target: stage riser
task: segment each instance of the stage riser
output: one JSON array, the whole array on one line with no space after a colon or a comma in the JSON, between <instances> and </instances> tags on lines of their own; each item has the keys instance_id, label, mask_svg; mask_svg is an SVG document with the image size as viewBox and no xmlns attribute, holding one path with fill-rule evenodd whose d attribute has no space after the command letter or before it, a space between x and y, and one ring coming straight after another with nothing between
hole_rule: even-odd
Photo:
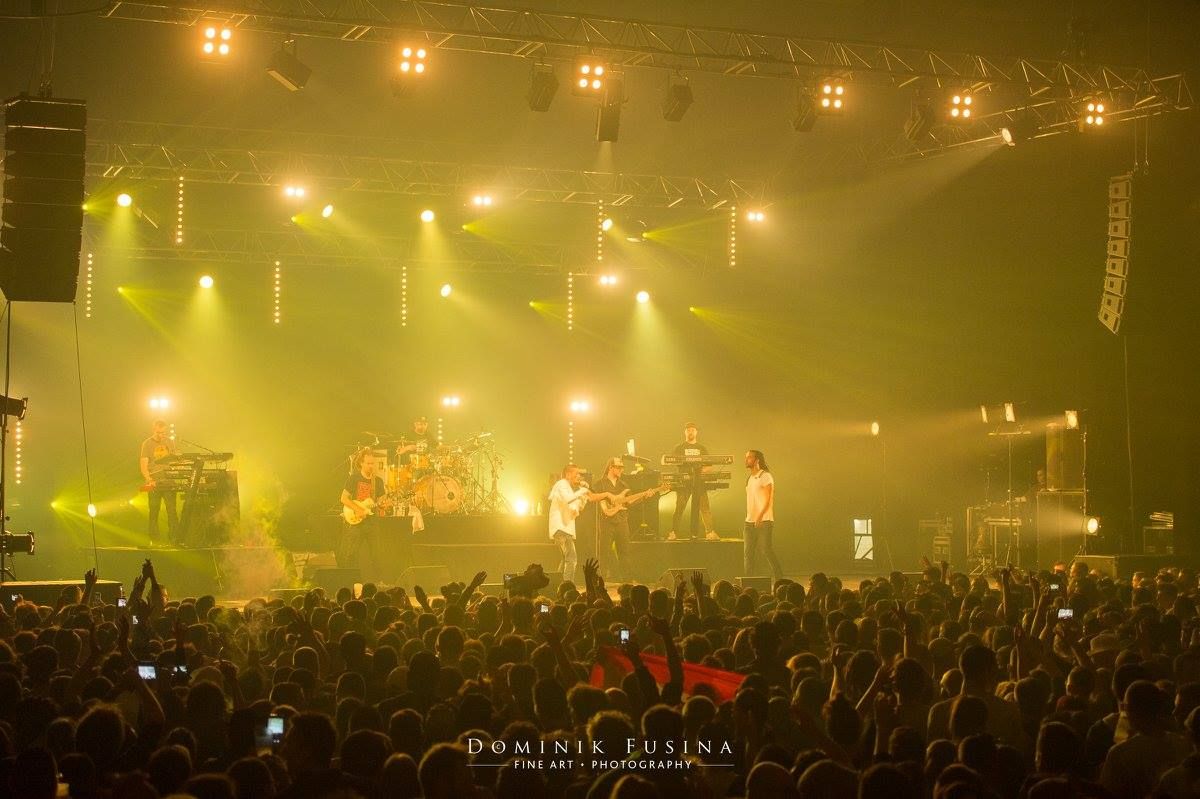
<instances>
[{"instance_id":1,"label":"stage riser","mask_svg":"<svg viewBox=\"0 0 1200 799\"><path fill-rule=\"evenodd\" d=\"M55 580L47 581L9 581L0 586L0 603L9 610L13 605L12 597L17 594L23 599L44 606L55 607L63 588L75 584L82 590L83 582ZM98 580L94 589L96 595L102 599L105 604L116 604L118 597L122 595L122 584L119 580Z\"/></svg>"},{"instance_id":2,"label":"stage riser","mask_svg":"<svg viewBox=\"0 0 1200 799\"><path fill-rule=\"evenodd\" d=\"M1076 560L1086 562L1092 571L1121 580L1129 580L1135 572L1144 572L1147 578L1152 580L1159 569L1166 567L1195 567L1197 558L1178 555L1086 555L1077 557Z\"/></svg>"},{"instance_id":3,"label":"stage riser","mask_svg":"<svg viewBox=\"0 0 1200 799\"><path fill-rule=\"evenodd\" d=\"M427 545L413 543L412 549L413 566L445 565L449 570L453 580L468 581L480 570L487 571L489 582L498 581L504 573L520 573L531 563L540 563L547 572L556 571L562 559L557 546L548 542L536 545L525 544ZM742 575L742 541L680 541L674 542L658 541L654 542L631 542L630 559L634 574L622 576L653 584L668 568L706 569L711 579L733 579ZM582 585L584 559L592 555L580 546L576 581ZM611 573L611 557L601 561L608 565L604 570Z\"/></svg>"},{"instance_id":4,"label":"stage riser","mask_svg":"<svg viewBox=\"0 0 1200 799\"><path fill-rule=\"evenodd\" d=\"M218 597L248 597L265 595L270 589L286 585L290 582L281 558L270 547L256 547L178 550L161 549L119 548L101 548L99 555L102 575L118 578L130 584L140 574L144 562L148 557L152 561L157 579L167 590L172 600L211 594Z\"/></svg>"}]
</instances>

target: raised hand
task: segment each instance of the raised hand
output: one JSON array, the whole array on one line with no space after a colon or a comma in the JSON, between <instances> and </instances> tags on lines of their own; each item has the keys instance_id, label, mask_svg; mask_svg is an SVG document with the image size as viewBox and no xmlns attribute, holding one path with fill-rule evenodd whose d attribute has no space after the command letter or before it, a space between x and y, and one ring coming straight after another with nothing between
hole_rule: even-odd
<instances>
[{"instance_id":1,"label":"raised hand","mask_svg":"<svg viewBox=\"0 0 1200 799\"><path fill-rule=\"evenodd\" d=\"M97 575L94 568L86 571L84 577L84 583L87 588L92 588L95 584L97 580Z\"/></svg>"},{"instance_id":2,"label":"raised hand","mask_svg":"<svg viewBox=\"0 0 1200 799\"><path fill-rule=\"evenodd\" d=\"M699 598L707 595L707 588L704 583L704 574L700 571L694 571L691 578L691 582L695 595Z\"/></svg>"},{"instance_id":3,"label":"raised hand","mask_svg":"<svg viewBox=\"0 0 1200 799\"><path fill-rule=\"evenodd\" d=\"M129 617L123 613L117 616L116 623L118 634L118 647L120 651L127 652L129 648L129 639L131 630Z\"/></svg>"},{"instance_id":4,"label":"raised hand","mask_svg":"<svg viewBox=\"0 0 1200 799\"><path fill-rule=\"evenodd\" d=\"M881 692L876 694L873 701L873 707L876 723L881 730L892 730L898 725L898 717L895 697L889 692Z\"/></svg>"},{"instance_id":5,"label":"raised hand","mask_svg":"<svg viewBox=\"0 0 1200 799\"><path fill-rule=\"evenodd\" d=\"M480 571L473 578L470 585L464 593L469 594L476 588L484 583L487 577L487 573L484 571Z\"/></svg>"},{"instance_id":6,"label":"raised hand","mask_svg":"<svg viewBox=\"0 0 1200 799\"><path fill-rule=\"evenodd\" d=\"M649 624L652 631L663 638L668 640L671 636L671 633L669 620L652 615L649 615Z\"/></svg>"}]
</instances>

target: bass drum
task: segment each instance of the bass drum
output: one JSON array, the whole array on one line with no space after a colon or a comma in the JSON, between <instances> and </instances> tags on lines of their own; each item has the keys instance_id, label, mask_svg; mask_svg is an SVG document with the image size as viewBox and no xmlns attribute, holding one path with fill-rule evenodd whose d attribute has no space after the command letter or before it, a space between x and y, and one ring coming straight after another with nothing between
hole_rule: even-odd
<instances>
[{"instance_id":1,"label":"bass drum","mask_svg":"<svg viewBox=\"0 0 1200 799\"><path fill-rule=\"evenodd\" d=\"M454 513L461 508L463 500L463 493L461 484L453 477L435 474L425 477L416 483L413 502L422 512L443 514Z\"/></svg>"}]
</instances>

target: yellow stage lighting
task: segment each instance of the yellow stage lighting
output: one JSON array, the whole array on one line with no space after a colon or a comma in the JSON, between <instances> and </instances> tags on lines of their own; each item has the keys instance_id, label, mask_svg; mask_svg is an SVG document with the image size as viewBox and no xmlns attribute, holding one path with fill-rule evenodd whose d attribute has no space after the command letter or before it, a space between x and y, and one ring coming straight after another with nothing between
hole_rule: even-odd
<instances>
[{"instance_id":1,"label":"yellow stage lighting","mask_svg":"<svg viewBox=\"0 0 1200 799\"><path fill-rule=\"evenodd\" d=\"M645 304L649 302L650 298L650 293L644 290L640 290L642 291L637 292L636 297L637 302L641 304Z\"/></svg>"},{"instance_id":2,"label":"yellow stage lighting","mask_svg":"<svg viewBox=\"0 0 1200 799\"><path fill-rule=\"evenodd\" d=\"M429 209L426 209L421 212L420 216L420 220L426 223L433 222L435 218L435 214L433 210Z\"/></svg>"},{"instance_id":3,"label":"yellow stage lighting","mask_svg":"<svg viewBox=\"0 0 1200 799\"><path fill-rule=\"evenodd\" d=\"M97 509L95 503L88 503L86 510L89 517L94 518L97 516Z\"/></svg>"},{"instance_id":4,"label":"yellow stage lighting","mask_svg":"<svg viewBox=\"0 0 1200 799\"><path fill-rule=\"evenodd\" d=\"M446 298L450 296L452 292L452 288L451 284L447 283L442 285L439 292L441 297Z\"/></svg>"},{"instance_id":5,"label":"yellow stage lighting","mask_svg":"<svg viewBox=\"0 0 1200 799\"><path fill-rule=\"evenodd\" d=\"M1079 421L1078 412L1074 410L1066 410L1065 415L1066 427L1069 429L1079 429Z\"/></svg>"},{"instance_id":6,"label":"yellow stage lighting","mask_svg":"<svg viewBox=\"0 0 1200 799\"><path fill-rule=\"evenodd\" d=\"M524 498L517 498L513 500L512 505L513 510L516 515L524 516L529 515L531 508L531 504L529 500Z\"/></svg>"},{"instance_id":7,"label":"yellow stage lighting","mask_svg":"<svg viewBox=\"0 0 1200 799\"><path fill-rule=\"evenodd\" d=\"M1088 517L1085 523L1085 531L1090 535L1096 535L1099 531L1101 527L1101 521L1098 516Z\"/></svg>"},{"instance_id":8,"label":"yellow stage lighting","mask_svg":"<svg viewBox=\"0 0 1200 799\"><path fill-rule=\"evenodd\" d=\"M117 196L117 204L121 207L130 207L133 201L131 195L127 193L122 193Z\"/></svg>"},{"instance_id":9,"label":"yellow stage lighting","mask_svg":"<svg viewBox=\"0 0 1200 799\"><path fill-rule=\"evenodd\" d=\"M577 399L570 402L570 411L575 414L581 414L590 412L591 408L591 404L589 400L583 399Z\"/></svg>"},{"instance_id":10,"label":"yellow stage lighting","mask_svg":"<svg viewBox=\"0 0 1200 799\"><path fill-rule=\"evenodd\" d=\"M608 232L613 227L614 221L610 218L607 217L602 220L601 225L601 230Z\"/></svg>"},{"instance_id":11,"label":"yellow stage lighting","mask_svg":"<svg viewBox=\"0 0 1200 799\"><path fill-rule=\"evenodd\" d=\"M870 428L870 432L872 436L878 436L880 433L880 425L877 421L871 423Z\"/></svg>"},{"instance_id":12,"label":"yellow stage lighting","mask_svg":"<svg viewBox=\"0 0 1200 799\"><path fill-rule=\"evenodd\" d=\"M208 275L202 275L199 280L199 287L206 289L212 288L214 284L214 280L212 276Z\"/></svg>"},{"instance_id":13,"label":"yellow stage lighting","mask_svg":"<svg viewBox=\"0 0 1200 799\"><path fill-rule=\"evenodd\" d=\"M333 215L334 209L333 204L327 204L322 208L321 215L324 218L328 219Z\"/></svg>"}]
</instances>

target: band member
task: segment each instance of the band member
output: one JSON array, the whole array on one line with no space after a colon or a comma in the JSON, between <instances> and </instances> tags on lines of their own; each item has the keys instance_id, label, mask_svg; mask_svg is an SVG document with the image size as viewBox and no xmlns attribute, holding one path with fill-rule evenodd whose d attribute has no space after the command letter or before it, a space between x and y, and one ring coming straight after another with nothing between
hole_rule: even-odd
<instances>
[{"instance_id":1,"label":"band member","mask_svg":"<svg viewBox=\"0 0 1200 799\"><path fill-rule=\"evenodd\" d=\"M758 548L762 549L771 567L776 581L783 576L781 566L773 548L773 516L774 482L763 453L757 450L748 450L745 457L745 465L750 471L746 485L747 514L744 529L744 573L748 576L756 575Z\"/></svg>"},{"instance_id":2,"label":"band member","mask_svg":"<svg viewBox=\"0 0 1200 799\"><path fill-rule=\"evenodd\" d=\"M629 525L629 512L623 505L618 507L612 516L603 512L603 504L597 516L597 556L604 576L614 580L617 576L624 578L630 578L628 553L630 536ZM623 480L624 464L621 458L613 457L607 461L604 476L595 484L594 491L616 495L630 488ZM608 570L604 568L610 552L615 552L615 570Z\"/></svg>"},{"instance_id":3,"label":"band member","mask_svg":"<svg viewBox=\"0 0 1200 799\"><path fill-rule=\"evenodd\" d=\"M375 455L370 449L363 449L354 458L355 471L348 476L341 493L340 502L360 523L373 514L376 507L387 508L390 504L386 496L384 480L378 474L378 463ZM374 526L369 524L355 526L344 525L342 540L337 552L338 565L343 568L363 567L379 562L370 550L374 540ZM368 551L363 554L364 542Z\"/></svg>"},{"instance_id":4,"label":"band member","mask_svg":"<svg viewBox=\"0 0 1200 799\"><path fill-rule=\"evenodd\" d=\"M561 569L564 581L573 581L577 563L576 542L576 519L582 511L588 500L598 500L604 498L612 498L611 494L593 492L587 484L581 480L579 466L569 463L563 470L561 479L554 483L549 494L549 536L559 547L562 557Z\"/></svg>"},{"instance_id":5,"label":"band member","mask_svg":"<svg viewBox=\"0 0 1200 799\"><path fill-rule=\"evenodd\" d=\"M425 456L437 446L436 436L430 431L428 419L424 415L413 418L411 430L404 436L404 443L397 447L396 454L400 456Z\"/></svg>"},{"instance_id":6,"label":"band member","mask_svg":"<svg viewBox=\"0 0 1200 799\"><path fill-rule=\"evenodd\" d=\"M140 448L139 466L142 477L148 487L148 531L150 547L159 545L159 531L158 518L161 505L166 503L168 536L173 540L178 521L176 500L178 492L165 488L161 489L157 487L159 478L163 476L168 466L160 460L177 454L175 442L169 438L167 422L158 419L153 423L151 436L143 441Z\"/></svg>"},{"instance_id":7,"label":"band member","mask_svg":"<svg viewBox=\"0 0 1200 799\"><path fill-rule=\"evenodd\" d=\"M701 474L704 470L698 466L691 469L691 482L682 484L677 490L677 499L671 527L666 540L676 540L685 509L690 498L698 507L706 538L713 540L720 539L714 530L708 495L701 481ZM674 448L674 455L695 457L708 455L708 449L698 442L698 427L690 421L684 428L684 442ZM689 530L690 537L695 537L696 530Z\"/></svg>"}]
</instances>

